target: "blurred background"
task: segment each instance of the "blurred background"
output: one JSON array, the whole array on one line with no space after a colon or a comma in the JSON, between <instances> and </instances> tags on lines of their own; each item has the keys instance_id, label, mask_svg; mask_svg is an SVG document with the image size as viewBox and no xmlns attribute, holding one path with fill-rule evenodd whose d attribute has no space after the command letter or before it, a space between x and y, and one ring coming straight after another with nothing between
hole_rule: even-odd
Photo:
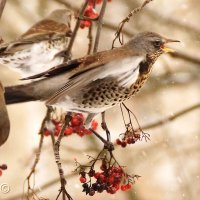
<instances>
[{"instance_id":1,"label":"blurred background","mask_svg":"<svg viewBox=\"0 0 200 200\"><path fill-rule=\"evenodd\" d=\"M101 143L93 136L80 137L76 135L62 139L62 155L65 173L68 178L68 190L74 199L92 199L97 200L105 198L109 199L138 200L198 200L200 193L200 110L196 109L178 117L168 123L144 130L152 136L149 142L141 141L124 149L117 147L114 153L119 162L127 167L128 172L142 176L130 192L118 192L114 196L106 193L100 194L90 197L81 192L82 188L77 175L72 172L75 167L74 160L75 158L82 163L87 163L87 154L95 156L102 147ZM154 66L151 77L139 93L125 104L134 112L142 127L159 121L168 117L173 117L178 112L200 103L200 28L199 24L200 18L200 0L154 0L140 13L132 18L129 23L125 25L124 31L126 40L136 33L142 31L153 31L161 34L169 38L178 39L182 43L170 45L182 56L178 57L167 55L161 56ZM13 200L21 199L24 181L28 174L34 160L39 141L38 131L46 109L43 103L39 102L26 103L7 106L11 123L11 131L8 141L0 149L0 164L4 163L8 164L8 170L3 172L0 182L9 184L10 192L6 194L0 193L0 199ZM68 5L73 9L78 9L84 0L33 0L8 0L0 22L0 34L6 42L13 40L24 32L32 25L55 9L64 8ZM38 195L45 198L56 199L59 187L57 168L54 159L50 137L46 137L44 143L40 161L37 167L35 178L35 189L39 191ZM121 20L133 9L140 5L142 1L130 0L113 0L108 4L104 20L104 27L102 31L99 50L110 49L116 28ZM113 141L125 130L119 108L115 107L106 113L106 117ZM84 56L88 46L87 29L79 30L72 53L74 57ZM5 86L18 84L22 83L19 75L4 66L0 66L0 79ZM104 134L100 127L97 132ZM67 2L65 6L62 2ZM100 118L96 119L100 122Z\"/></svg>"}]
</instances>

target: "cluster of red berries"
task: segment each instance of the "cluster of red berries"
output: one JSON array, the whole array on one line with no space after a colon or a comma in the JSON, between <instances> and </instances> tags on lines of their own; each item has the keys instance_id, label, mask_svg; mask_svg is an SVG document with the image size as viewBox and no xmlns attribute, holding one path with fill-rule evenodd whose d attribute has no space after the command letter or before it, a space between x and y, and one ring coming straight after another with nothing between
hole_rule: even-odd
<instances>
[{"instance_id":1,"label":"cluster of red berries","mask_svg":"<svg viewBox=\"0 0 200 200\"><path fill-rule=\"evenodd\" d=\"M122 140L118 139L120 138L116 139L116 144L119 145L124 148L128 145L126 144L133 144L140 139L140 134L135 134L133 135L125 137L127 136L125 136Z\"/></svg>"},{"instance_id":2,"label":"cluster of red berries","mask_svg":"<svg viewBox=\"0 0 200 200\"><path fill-rule=\"evenodd\" d=\"M94 1L95 1L96 4L101 4L103 0L96 0L90 0L85 10L83 15L86 17L90 18L91 20L82 20L80 26L80 28L90 27L92 22L91 21L93 19L94 19L98 18L99 14L94 8L93 5L94 7ZM109 3L112 0L108 0Z\"/></svg>"},{"instance_id":3,"label":"cluster of red berries","mask_svg":"<svg viewBox=\"0 0 200 200\"><path fill-rule=\"evenodd\" d=\"M3 172L3 170L7 170L7 165L6 164L2 164L1 166L0 164L0 176L2 176Z\"/></svg>"},{"instance_id":4,"label":"cluster of red berries","mask_svg":"<svg viewBox=\"0 0 200 200\"><path fill-rule=\"evenodd\" d=\"M130 189L131 189L132 185L127 179L126 175L120 166L109 166L109 161L103 160L100 169L102 170L99 172L95 172L92 166L89 171L87 174L85 171L80 172L81 177L80 178L80 182L82 183L83 191L84 192L89 195L92 196L96 193L101 193L105 191L110 194L115 194L120 188L122 191L126 191ZM92 176L95 181L93 184L92 181ZM89 181L86 180L88 179Z\"/></svg>"},{"instance_id":5,"label":"cluster of red berries","mask_svg":"<svg viewBox=\"0 0 200 200\"><path fill-rule=\"evenodd\" d=\"M82 137L82 136L92 134L92 132L84 127L84 118L83 114L78 113L74 113L72 117L68 127L65 130L64 134L67 136L72 135L70 134L75 133ZM51 120L55 128L54 135L57 136L58 136L62 128L62 122L58 120L53 119ZM93 119L91 126L92 129L95 130L96 130L98 126L98 122L97 122L94 120ZM49 130L47 129L45 129L44 134L45 136L49 136L50 134Z\"/></svg>"}]
</instances>

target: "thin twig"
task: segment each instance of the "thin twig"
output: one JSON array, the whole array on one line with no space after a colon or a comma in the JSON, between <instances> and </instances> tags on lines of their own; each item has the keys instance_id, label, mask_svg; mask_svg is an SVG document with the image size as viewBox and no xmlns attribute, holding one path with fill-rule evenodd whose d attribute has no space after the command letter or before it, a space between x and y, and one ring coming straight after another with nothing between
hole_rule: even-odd
<instances>
[{"instance_id":1,"label":"thin twig","mask_svg":"<svg viewBox=\"0 0 200 200\"><path fill-rule=\"evenodd\" d=\"M73 4L67 1L63 0L53 0L55 1L66 6L67 8L72 9L75 11L78 11L78 8L74 6L73 5Z\"/></svg>"},{"instance_id":2,"label":"thin twig","mask_svg":"<svg viewBox=\"0 0 200 200\"><path fill-rule=\"evenodd\" d=\"M6 0L0 0L0 19L1 17L6 3Z\"/></svg>"},{"instance_id":3,"label":"thin twig","mask_svg":"<svg viewBox=\"0 0 200 200\"><path fill-rule=\"evenodd\" d=\"M28 190L27 194L29 197L29 192L32 191L33 193L33 190L30 185L30 179L31 177L35 172L36 167L40 159L41 152L43 144L44 136L44 132L46 121L47 121L51 118L50 117L52 110L49 108L47 108L47 111L45 116L43 120L39 131L40 137L39 145L37 150L36 157L30 172L26 179L28 184Z\"/></svg>"},{"instance_id":4,"label":"thin twig","mask_svg":"<svg viewBox=\"0 0 200 200\"><path fill-rule=\"evenodd\" d=\"M102 5L100 13L98 19L97 23L98 23L97 31L95 40L94 45L93 53L96 53L98 50L99 43L101 31L102 27L103 19L105 13L107 2L107 0L103 0L103 5Z\"/></svg>"},{"instance_id":5,"label":"thin twig","mask_svg":"<svg viewBox=\"0 0 200 200\"><path fill-rule=\"evenodd\" d=\"M79 13L79 15L78 19L77 17L77 21L71 37L67 50L67 52L71 52L72 47L78 31L79 27L80 27L81 19L79 17L81 17L82 17L86 8L88 4L89 0L86 0L81 9Z\"/></svg>"},{"instance_id":6,"label":"thin twig","mask_svg":"<svg viewBox=\"0 0 200 200\"><path fill-rule=\"evenodd\" d=\"M123 38L123 33L122 33L124 25L125 25L125 23L129 22L130 18L134 16L132 15L139 13L146 5L152 1L154 0L145 0L143 4L140 7L136 8L130 12L126 18L122 20L122 21L119 25L118 29L115 34L116 36L113 41L112 44L112 48L114 48L114 44L117 39L119 39L119 41L122 45L124 43Z\"/></svg>"},{"instance_id":7,"label":"thin twig","mask_svg":"<svg viewBox=\"0 0 200 200\"><path fill-rule=\"evenodd\" d=\"M189 55L185 53L177 52L173 52L175 53L170 53L170 57L171 55L172 57L181 59L185 60L194 64L197 64L199 68L200 62L200 58L199 57L195 57L191 55Z\"/></svg>"},{"instance_id":8,"label":"thin twig","mask_svg":"<svg viewBox=\"0 0 200 200\"><path fill-rule=\"evenodd\" d=\"M89 41L88 44L88 48L87 55L91 54L91 52L93 44L93 34L92 36L93 23L91 23L90 27L88 29L88 36L87 37Z\"/></svg>"},{"instance_id":9,"label":"thin twig","mask_svg":"<svg viewBox=\"0 0 200 200\"><path fill-rule=\"evenodd\" d=\"M62 195L63 200L66 200L66 195L68 199L68 200L72 200L72 198L68 193L65 188L66 182L66 180L64 176L64 170L63 172L62 165L60 159L60 144L63 137L64 136L64 132L67 126L68 126L71 119L71 113L67 113L66 116L64 123L58 137L57 141L55 142L54 149L55 160L57 165L60 177L60 179L61 187L58 195L56 199L57 200L59 197L61 193Z\"/></svg>"},{"instance_id":10,"label":"thin twig","mask_svg":"<svg viewBox=\"0 0 200 200\"><path fill-rule=\"evenodd\" d=\"M89 130L94 133L94 135L104 143L104 148L110 150L108 151L113 151L114 150L114 146L112 142L106 140L95 131L94 130L90 128Z\"/></svg>"}]
</instances>

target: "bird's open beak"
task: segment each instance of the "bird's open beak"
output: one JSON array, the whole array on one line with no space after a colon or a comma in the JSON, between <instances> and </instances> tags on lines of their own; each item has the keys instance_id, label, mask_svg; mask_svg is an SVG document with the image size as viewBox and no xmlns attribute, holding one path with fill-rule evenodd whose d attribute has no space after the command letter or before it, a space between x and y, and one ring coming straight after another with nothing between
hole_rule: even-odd
<instances>
[{"instance_id":1,"label":"bird's open beak","mask_svg":"<svg viewBox=\"0 0 200 200\"><path fill-rule=\"evenodd\" d=\"M175 52L175 50L165 46L165 44L173 42L181 42L178 40L168 39L164 39L163 44L164 42L162 49L165 53Z\"/></svg>"}]
</instances>

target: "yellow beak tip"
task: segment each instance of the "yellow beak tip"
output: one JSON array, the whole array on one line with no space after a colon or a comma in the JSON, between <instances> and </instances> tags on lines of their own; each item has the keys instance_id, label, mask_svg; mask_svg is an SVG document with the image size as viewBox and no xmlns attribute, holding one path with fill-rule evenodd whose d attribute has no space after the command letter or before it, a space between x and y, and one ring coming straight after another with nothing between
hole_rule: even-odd
<instances>
[{"instance_id":1,"label":"yellow beak tip","mask_svg":"<svg viewBox=\"0 0 200 200\"><path fill-rule=\"evenodd\" d=\"M171 53L175 52L175 50L167 47L165 47L161 49L166 53Z\"/></svg>"}]
</instances>

